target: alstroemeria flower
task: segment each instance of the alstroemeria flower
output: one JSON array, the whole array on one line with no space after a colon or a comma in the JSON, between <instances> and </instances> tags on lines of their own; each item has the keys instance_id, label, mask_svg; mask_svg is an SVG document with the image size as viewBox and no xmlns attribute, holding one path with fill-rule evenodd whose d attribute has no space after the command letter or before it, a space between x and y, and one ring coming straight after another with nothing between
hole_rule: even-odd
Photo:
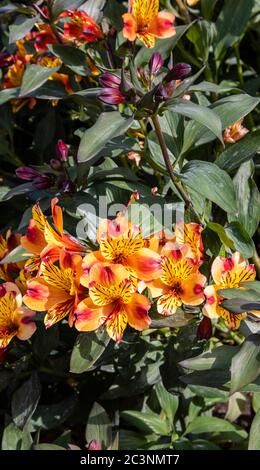
<instances>
[{"instance_id":1,"label":"alstroemeria flower","mask_svg":"<svg viewBox=\"0 0 260 470\"><path fill-rule=\"evenodd\" d=\"M77 307L75 314L76 317L75 326L79 331L90 331L98 329L101 325L105 325L108 335L117 342L121 340L125 329L128 323L136 330L141 331L148 328L151 320L148 314L150 307L150 301L144 296L135 292L135 288L130 278L129 273L122 265L118 264L109 265L101 263L97 263L90 269L89 276L89 297L81 302Z\"/></svg>"},{"instance_id":2,"label":"alstroemeria flower","mask_svg":"<svg viewBox=\"0 0 260 470\"><path fill-rule=\"evenodd\" d=\"M36 325L31 319L35 314L35 312L24 307L22 307L22 296L16 284L9 282L0 285L0 348L6 348L12 338L16 336L22 340L28 340L36 330Z\"/></svg>"},{"instance_id":3,"label":"alstroemeria flower","mask_svg":"<svg viewBox=\"0 0 260 470\"><path fill-rule=\"evenodd\" d=\"M83 266L84 274L81 280L83 285L88 286L88 273L91 267L95 262L120 263L132 273L133 277L144 280L151 280L160 276L161 270L161 259L159 255L153 251L145 247L145 242L142 236L140 229L134 226L126 217L122 215L113 220L103 220L98 229L97 235L97 239L100 245L100 250L86 255L83 261Z\"/></svg>"},{"instance_id":4,"label":"alstroemeria flower","mask_svg":"<svg viewBox=\"0 0 260 470\"><path fill-rule=\"evenodd\" d=\"M242 122L243 124L243 118L240 119L233 124L227 127L224 132L223 138L225 143L228 143L233 144L242 139L249 131L247 128L243 127Z\"/></svg>"},{"instance_id":5,"label":"alstroemeria flower","mask_svg":"<svg viewBox=\"0 0 260 470\"><path fill-rule=\"evenodd\" d=\"M65 10L58 18L68 18L68 21L64 20L64 36L66 39L79 41L82 42L93 42L99 40L103 38L103 34L99 27L93 19L88 14L83 11L71 10Z\"/></svg>"},{"instance_id":6,"label":"alstroemeria flower","mask_svg":"<svg viewBox=\"0 0 260 470\"><path fill-rule=\"evenodd\" d=\"M42 263L41 270L41 275L27 282L27 289L23 299L24 303L30 308L36 311L47 311L44 319L44 323L47 329L67 316L69 316L69 325L72 326L74 319L74 312L77 305L85 291L80 285L79 281L82 273L81 262L81 256L75 255L69 258L71 262L67 263L67 258L60 261L61 269L52 263Z\"/></svg>"},{"instance_id":7,"label":"alstroemeria flower","mask_svg":"<svg viewBox=\"0 0 260 470\"><path fill-rule=\"evenodd\" d=\"M190 258L185 258L180 251L169 251L167 256L162 256L162 275L159 279L147 284L147 285L151 291L153 297L158 297L157 304L158 313L167 316L174 314L178 308L183 305L194 306L200 305L204 300L203 290L206 282L206 277L199 272L197 267Z\"/></svg>"},{"instance_id":8,"label":"alstroemeria flower","mask_svg":"<svg viewBox=\"0 0 260 470\"><path fill-rule=\"evenodd\" d=\"M233 313L220 306L223 299L218 293L219 289L234 288L241 289L240 283L244 282L253 281L255 278L256 274L254 265L248 264L245 261L238 252L235 252L231 258L224 258L219 256L213 261L211 272L215 285L207 286L204 291L206 298L206 302L203 309L203 314L210 318L217 318L221 317L225 319L231 329L235 329L239 328L242 319L246 317L248 313ZM253 313L259 317L260 313L254 311ZM238 298L239 296L239 290L238 292Z\"/></svg>"},{"instance_id":9,"label":"alstroemeria flower","mask_svg":"<svg viewBox=\"0 0 260 470\"><path fill-rule=\"evenodd\" d=\"M176 31L174 25L175 16L171 13L167 11L163 11L159 12L159 0L129 0L129 5L128 12L122 16L124 21L123 36L130 41L135 41L138 37L145 45L145 46L150 48L154 46L155 44L156 37L161 38L169 38L176 34Z\"/></svg>"}]
</instances>

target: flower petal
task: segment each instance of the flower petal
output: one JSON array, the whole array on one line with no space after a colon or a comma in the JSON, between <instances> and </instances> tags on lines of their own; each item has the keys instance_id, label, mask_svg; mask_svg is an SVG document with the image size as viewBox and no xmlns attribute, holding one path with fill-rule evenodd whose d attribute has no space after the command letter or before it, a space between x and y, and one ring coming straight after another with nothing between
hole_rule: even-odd
<instances>
[{"instance_id":1,"label":"flower petal","mask_svg":"<svg viewBox=\"0 0 260 470\"><path fill-rule=\"evenodd\" d=\"M147 32L155 36L155 37L164 38L169 38L175 35L176 34L176 30L174 25L175 17L172 13L165 11L160 11L157 16L153 18L153 19L149 25Z\"/></svg>"},{"instance_id":2,"label":"flower petal","mask_svg":"<svg viewBox=\"0 0 260 470\"><path fill-rule=\"evenodd\" d=\"M121 309L118 313L117 308L114 313L110 314L107 320L106 321L106 329L108 334L114 341L119 342L120 342L123 336L124 331L127 325L128 318L127 314L124 309Z\"/></svg>"},{"instance_id":3,"label":"flower petal","mask_svg":"<svg viewBox=\"0 0 260 470\"><path fill-rule=\"evenodd\" d=\"M151 320L148 314L149 308L150 310L151 305L148 299L143 295L137 293L133 293L131 302L124 306L128 318L128 322L130 326L139 331L141 331L148 328L151 322Z\"/></svg>"},{"instance_id":4,"label":"flower petal","mask_svg":"<svg viewBox=\"0 0 260 470\"><path fill-rule=\"evenodd\" d=\"M37 328L35 322L31 321L33 320L30 318L35 316L35 312L25 307L16 310L15 315L16 320L19 324L19 328L17 333L17 337L21 340L28 340L33 334L36 330Z\"/></svg>"},{"instance_id":5,"label":"flower petal","mask_svg":"<svg viewBox=\"0 0 260 470\"><path fill-rule=\"evenodd\" d=\"M147 281L155 279L160 277L161 273L161 259L160 255L153 251L148 248L141 248L138 252L131 256L128 256L125 261L125 265L126 265L133 269L136 273L138 278L142 280L147 280Z\"/></svg>"},{"instance_id":6,"label":"flower petal","mask_svg":"<svg viewBox=\"0 0 260 470\"><path fill-rule=\"evenodd\" d=\"M136 39L137 25L136 21L132 14L128 13L126 13L122 15L124 26L122 33L124 37L130 41L134 41Z\"/></svg>"},{"instance_id":7,"label":"flower petal","mask_svg":"<svg viewBox=\"0 0 260 470\"><path fill-rule=\"evenodd\" d=\"M182 306L182 302L180 298L173 293L175 292L170 292L167 294L165 294L160 297L157 301L157 309L158 313L167 316L173 315L176 311L178 307Z\"/></svg>"},{"instance_id":8,"label":"flower petal","mask_svg":"<svg viewBox=\"0 0 260 470\"><path fill-rule=\"evenodd\" d=\"M69 298L71 299L66 300L63 302L58 303L49 309L44 318L44 323L46 327L47 328L52 327L51 326L60 321L67 316L71 316L74 314L75 306L74 298Z\"/></svg>"},{"instance_id":9,"label":"flower petal","mask_svg":"<svg viewBox=\"0 0 260 470\"><path fill-rule=\"evenodd\" d=\"M186 282L182 282L182 291L180 294L181 299L184 304L194 306L199 305L205 300L204 293L204 288L206 281L206 277L199 272L193 275L188 278Z\"/></svg>"},{"instance_id":10,"label":"flower petal","mask_svg":"<svg viewBox=\"0 0 260 470\"><path fill-rule=\"evenodd\" d=\"M108 316L113 310L113 305L102 307L98 307L94 304L90 298L87 298L78 304L75 313L76 322L75 320L75 326L78 331L92 331L98 329L102 325L103 325L106 320Z\"/></svg>"}]
</instances>

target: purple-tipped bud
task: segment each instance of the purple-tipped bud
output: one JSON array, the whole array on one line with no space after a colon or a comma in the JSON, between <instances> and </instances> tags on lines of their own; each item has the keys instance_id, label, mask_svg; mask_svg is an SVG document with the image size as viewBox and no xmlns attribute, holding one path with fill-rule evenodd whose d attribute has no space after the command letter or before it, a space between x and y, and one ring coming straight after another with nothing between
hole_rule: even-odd
<instances>
[{"instance_id":1,"label":"purple-tipped bud","mask_svg":"<svg viewBox=\"0 0 260 470\"><path fill-rule=\"evenodd\" d=\"M50 162L51 168L55 170L60 170L62 167L61 161L57 159L51 159Z\"/></svg>"},{"instance_id":2,"label":"purple-tipped bud","mask_svg":"<svg viewBox=\"0 0 260 470\"><path fill-rule=\"evenodd\" d=\"M74 183L70 180L65 180L62 184L61 188L62 192L67 193L74 193L76 188Z\"/></svg>"},{"instance_id":3,"label":"purple-tipped bud","mask_svg":"<svg viewBox=\"0 0 260 470\"><path fill-rule=\"evenodd\" d=\"M60 139L57 143L56 146L56 151L57 155L60 159L61 161L65 162L67 161L69 149L67 145L64 141Z\"/></svg>"},{"instance_id":4,"label":"purple-tipped bud","mask_svg":"<svg viewBox=\"0 0 260 470\"><path fill-rule=\"evenodd\" d=\"M34 168L23 166L25 167L20 167L17 169L16 170L16 176L25 181L31 181L33 180L40 175L39 171L32 169Z\"/></svg>"},{"instance_id":5,"label":"purple-tipped bud","mask_svg":"<svg viewBox=\"0 0 260 470\"><path fill-rule=\"evenodd\" d=\"M120 85L121 81L121 79L115 75L110 73L105 73L100 76L99 81L102 87L107 88L109 88L118 89Z\"/></svg>"},{"instance_id":6,"label":"purple-tipped bud","mask_svg":"<svg viewBox=\"0 0 260 470\"><path fill-rule=\"evenodd\" d=\"M87 446L87 450L102 450L101 444L96 440L94 439L92 440L91 440Z\"/></svg>"},{"instance_id":7,"label":"purple-tipped bud","mask_svg":"<svg viewBox=\"0 0 260 470\"><path fill-rule=\"evenodd\" d=\"M152 55L149 62L149 71L151 76L153 76L157 74L159 72L163 65L163 59L160 53L158 52L156 52L152 54Z\"/></svg>"},{"instance_id":8,"label":"purple-tipped bud","mask_svg":"<svg viewBox=\"0 0 260 470\"><path fill-rule=\"evenodd\" d=\"M33 185L38 189L47 189L51 187L52 185L52 184L51 180L49 176L44 174L43 175L39 174L33 181Z\"/></svg>"},{"instance_id":9,"label":"purple-tipped bud","mask_svg":"<svg viewBox=\"0 0 260 470\"><path fill-rule=\"evenodd\" d=\"M125 98L124 96L119 90L111 88L105 88L100 92L99 97L99 99L105 103L109 104L114 105L120 104L125 102Z\"/></svg>"},{"instance_id":10,"label":"purple-tipped bud","mask_svg":"<svg viewBox=\"0 0 260 470\"><path fill-rule=\"evenodd\" d=\"M173 80L179 80L183 79L188 76L191 72L191 70L192 70L190 65L185 63L178 63L171 69L165 77L164 80L165 83L169 82Z\"/></svg>"}]
</instances>

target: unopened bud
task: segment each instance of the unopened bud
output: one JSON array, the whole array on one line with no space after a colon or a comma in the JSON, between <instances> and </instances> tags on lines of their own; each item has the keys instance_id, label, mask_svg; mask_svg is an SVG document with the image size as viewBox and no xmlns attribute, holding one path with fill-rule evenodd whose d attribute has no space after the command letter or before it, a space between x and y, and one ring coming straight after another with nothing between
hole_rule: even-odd
<instances>
[{"instance_id":1,"label":"unopened bud","mask_svg":"<svg viewBox=\"0 0 260 470\"><path fill-rule=\"evenodd\" d=\"M57 155L61 160L61 161L65 162L67 161L69 149L67 145L64 141L60 139L57 143L56 146L56 151Z\"/></svg>"},{"instance_id":2,"label":"unopened bud","mask_svg":"<svg viewBox=\"0 0 260 470\"><path fill-rule=\"evenodd\" d=\"M184 78L188 76L191 72L191 70L192 70L190 65L185 63L178 63L170 70L164 78L164 83L167 83L172 81L173 80L179 80Z\"/></svg>"}]
</instances>

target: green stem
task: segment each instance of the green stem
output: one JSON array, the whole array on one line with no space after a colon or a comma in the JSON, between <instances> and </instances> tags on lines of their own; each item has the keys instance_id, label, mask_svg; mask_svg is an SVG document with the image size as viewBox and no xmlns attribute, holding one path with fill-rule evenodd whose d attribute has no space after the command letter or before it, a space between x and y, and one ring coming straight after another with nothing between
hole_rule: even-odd
<instances>
[{"instance_id":1,"label":"green stem","mask_svg":"<svg viewBox=\"0 0 260 470\"><path fill-rule=\"evenodd\" d=\"M202 223L200 216L196 210L193 206L189 196L185 189L183 188L182 184L178 179L174 172L168 151L164 138L160 125L158 117L156 115L151 118L153 123L154 127L161 149L165 164L168 171L170 177L177 190L181 196L185 203L187 207L191 209L200 223Z\"/></svg>"}]
</instances>

